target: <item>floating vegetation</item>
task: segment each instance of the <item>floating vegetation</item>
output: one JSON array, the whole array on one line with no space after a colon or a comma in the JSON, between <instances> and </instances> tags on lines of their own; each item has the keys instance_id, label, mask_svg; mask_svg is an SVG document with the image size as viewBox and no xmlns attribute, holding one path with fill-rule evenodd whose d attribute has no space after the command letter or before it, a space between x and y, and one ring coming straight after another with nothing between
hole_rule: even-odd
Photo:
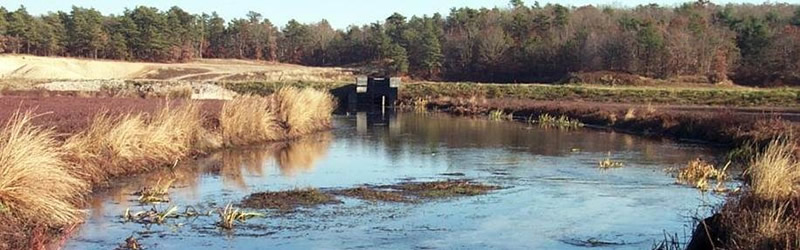
<instances>
[{"instance_id":1,"label":"floating vegetation","mask_svg":"<svg viewBox=\"0 0 800 250\"><path fill-rule=\"evenodd\" d=\"M242 223L251 218L258 217L264 217L265 215L261 213L249 212L241 212L239 208L234 208L232 204L228 203L223 209L218 209L220 220L217 225L225 229L233 229L236 222Z\"/></svg>"},{"instance_id":2,"label":"floating vegetation","mask_svg":"<svg viewBox=\"0 0 800 250\"><path fill-rule=\"evenodd\" d=\"M288 211L300 207L313 207L326 204L338 204L342 202L338 200L332 195L315 188L306 188L304 189L297 189L284 191L255 193L250 195L243 200L241 204L243 207L257 209L276 209Z\"/></svg>"},{"instance_id":3,"label":"floating vegetation","mask_svg":"<svg viewBox=\"0 0 800 250\"><path fill-rule=\"evenodd\" d=\"M727 188L723 185L728 178L726 172L727 168L730 166L731 162L729 162L721 169L717 169L710 163L698 158L689 162L686 167L679 169L677 178L679 183L689 185L699 189L704 192L709 190L710 188L709 180L716 180L716 185L712 191L717 192L726 192Z\"/></svg>"},{"instance_id":4,"label":"floating vegetation","mask_svg":"<svg viewBox=\"0 0 800 250\"><path fill-rule=\"evenodd\" d=\"M492 110L489 114L489 118L492 120L498 121L503 120L510 120L513 118L513 114L511 113L506 113L502 110L498 109L499 110Z\"/></svg>"},{"instance_id":5,"label":"floating vegetation","mask_svg":"<svg viewBox=\"0 0 800 250\"><path fill-rule=\"evenodd\" d=\"M539 124L539 126L547 128L572 129L580 128L584 126L584 124L578 120L572 119L566 116L562 115L558 117L552 116L546 113L541 115L536 119L531 118L533 117L529 117L528 122L531 123L535 123Z\"/></svg>"},{"instance_id":6,"label":"floating vegetation","mask_svg":"<svg viewBox=\"0 0 800 250\"><path fill-rule=\"evenodd\" d=\"M599 168L603 169L620 168L624 166L624 164L623 163L619 161L615 161L611 159L611 154L609 151L605 159L601 160L598 162Z\"/></svg>"},{"instance_id":7,"label":"floating vegetation","mask_svg":"<svg viewBox=\"0 0 800 250\"><path fill-rule=\"evenodd\" d=\"M153 186L145 187L133 194L139 195L138 201L141 203L146 204L156 203L169 202L168 191L175 179L171 179L162 183L160 178Z\"/></svg>"}]
</instances>

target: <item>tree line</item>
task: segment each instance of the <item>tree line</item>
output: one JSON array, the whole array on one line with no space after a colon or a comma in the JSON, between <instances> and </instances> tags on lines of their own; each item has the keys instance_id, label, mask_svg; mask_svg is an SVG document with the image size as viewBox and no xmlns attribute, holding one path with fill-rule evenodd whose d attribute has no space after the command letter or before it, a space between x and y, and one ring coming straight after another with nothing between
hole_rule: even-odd
<instances>
[{"instance_id":1,"label":"tree line","mask_svg":"<svg viewBox=\"0 0 800 250\"><path fill-rule=\"evenodd\" d=\"M521 0L512 0L506 8L453 8L446 17L439 15L405 17L397 12L380 22L334 30L326 20L315 23L302 23L292 20L280 28L256 12L249 12L245 17L226 21L215 13L191 14L176 6L165 11L143 6L125 10L121 15L105 15L92 8L73 7L70 12L54 12L34 17L22 6L13 11L0 7L0 53L21 53L37 55L162 62L178 62L201 58L233 58L272 61L317 66L371 66L390 74L435 80L503 82L556 82L575 72L612 71L658 78L688 75L707 77L712 82L732 80L738 83L756 85L800 85L800 6L787 4L740 4L716 5L704 0L668 7L653 4L627 8L585 6L568 7L557 4L528 5Z\"/></svg>"}]
</instances>

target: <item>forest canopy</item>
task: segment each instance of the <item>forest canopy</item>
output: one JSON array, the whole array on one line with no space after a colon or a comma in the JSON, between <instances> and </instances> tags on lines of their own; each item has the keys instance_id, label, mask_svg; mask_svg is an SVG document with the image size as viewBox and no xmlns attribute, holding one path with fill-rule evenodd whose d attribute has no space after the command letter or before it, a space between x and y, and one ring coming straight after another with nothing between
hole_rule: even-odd
<instances>
[{"instance_id":1,"label":"forest canopy","mask_svg":"<svg viewBox=\"0 0 800 250\"><path fill-rule=\"evenodd\" d=\"M378 66L392 74L432 80L501 82L556 82L575 72L611 71L658 78L688 75L706 77L712 82L729 81L751 85L800 85L800 5L766 3L758 5L746 4L716 5L705 0L667 7L654 4L625 8L589 6L569 7L556 4L528 4L520 0L512 0L506 8L453 8L447 15L417 16L407 17L397 12L381 22L335 29L325 20L315 23L302 23L292 20L279 27L257 12L250 12L243 18L225 20L215 13L189 13L178 7L163 10L142 6L126 10L120 15L106 15L92 8L73 7L69 12L52 12L38 16L30 15L23 5L13 11L0 7L0 53L20 53L37 55L162 62L178 62L201 58L233 58L271 61L316 66Z\"/></svg>"}]
</instances>

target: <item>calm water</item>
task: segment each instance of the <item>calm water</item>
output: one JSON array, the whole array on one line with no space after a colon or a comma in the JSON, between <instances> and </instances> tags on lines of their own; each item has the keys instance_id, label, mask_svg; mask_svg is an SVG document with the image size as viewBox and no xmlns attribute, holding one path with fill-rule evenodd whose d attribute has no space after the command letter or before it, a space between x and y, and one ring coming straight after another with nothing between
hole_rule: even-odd
<instances>
[{"instance_id":1,"label":"calm water","mask_svg":"<svg viewBox=\"0 0 800 250\"><path fill-rule=\"evenodd\" d=\"M614 249L647 249L667 232L688 235L691 217L708 210L700 206L718 204L719 197L700 194L697 190L674 184L674 178L664 169L682 166L695 157L711 158L719 154L711 149L664 140L652 140L630 135L586 129L569 131L531 127L524 124L421 114L398 114L393 118L361 114L336 117L334 131L309 136L299 141L219 153L198 161L184 164L176 169L120 181L113 189L96 195L91 207L89 219L67 243L67 249L110 249L118 246L132 234L148 249L386 249L452 249L572 249L583 249L590 242L605 242L597 248ZM163 225L145 225L121 222L120 217L126 209L141 211L152 207L137 204L135 191L162 178L177 178L170 192L171 202L182 210L190 206L201 211L208 211L240 200L249 193L308 187L345 188L365 184L391 184L406 180L424 181L451 178L468 178L505 187L487 195L412 204L376 203L344 198L341 205L328 205L287 214L262 210L269 216L250 220L230 232L215 227L217 216L172 219ZM610 153L611 158L626 163L622 169L599 170L596 163ZM446 173L463 173L463 177L447 177ZM163 204L155 207L165 209L169 205Z\"/></svg>"}]
</instances>

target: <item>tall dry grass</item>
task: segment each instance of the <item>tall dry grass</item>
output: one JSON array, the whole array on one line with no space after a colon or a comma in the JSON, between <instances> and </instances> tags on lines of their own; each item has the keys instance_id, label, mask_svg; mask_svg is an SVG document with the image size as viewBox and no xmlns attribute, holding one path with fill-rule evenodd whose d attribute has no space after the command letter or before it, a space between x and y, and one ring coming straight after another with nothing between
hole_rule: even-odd
<instances>
[{"instance_id":1,"label":"tall dry grass","mask_svg":"<svg viewBox=\"0 0 800 250\"><path fill-rule=\"evenodd\" d=\"M0 204L16 217L39 222L41 224L53 226L64 225L79 222L82 218L83 212L72 203L87 192L88 185L80 179L73 176L66 170L67 164L63 159L64 153L55 139L52 131L35 126L30 124L31 113L15 113L0 132Z\"/></svg>"},{"instance_id":2,"label":"tall dry grass","mask_svg":"<svg viewBox=\"0 0 800 250\"><path fill-rule=\"evenodd\" d=\"M241 96L225 103L220 116L220 124L223 144L226 146L241 146L261 142L278 140L284 137L283 129L277 118L277 112L273 109L270 99L257 96Z\"/></svg>"},{"instance_id":3,"label":"tall dry grass","mask_svg":"<svg viewBox=\"0 0 800 250\"><path fill-rule=\"evenodd\" d=\"M798 189L798 184L800 184L800 164L795 157L794 153L797 145L784 138L771 141L764 151L756 156L748 168L747 173L750 178L750 186L754 195L761 198L771 200L776 200L785 199L797 195Z\"/></svg>"},{"instance_id":4,"label":"tall dry grass","mask_svg":"<svg viewBox=\"0 0 800 250\"><path fill-rule=\"evenodd\" d=\"M220 147L219 138L204 128L199 106L194 103L187 103L179 107L175 108L167 106L150 117L142 114L133 115L129 114L115 117L107 114L98 115L93 121L87 130L68 138L64 144L69 159L73 164L71 168L79 176L93 183L99 183L111 177L151 170L156 167L171 164L178 160L186 157L195 151L201 151Z\"/></svg>"},{"instance_id":5,"label":"tall dry grass","mask_svg":"<svg viewBox=\"0 0 800 250\"><path fill-rule=\"evenodd\" d=\"M273 107L276 111L278 119L286 126L288 136L293 137L318 131L331 127L331 114L336 107L336 103L330 93L308 88L302 89L292 88L282 88L273 95Z\"/></svg>"},{"instance_id":6,"label":"tall dry grass","mask_svg":"<svg viewBox=\"0 0 800 250\"><path fill-rule=\"evenodd\" d=\"M309 88L304 89L290 88L283 88L272 95L267 97L249 96L242 96L226 103L220 116L220 122L222 130L223 142L226 146L239 146L262 142L284 140L330 128L331 124L332 113L336 106L336 102L329 93Z\"/></svg>"}]
</instances>

